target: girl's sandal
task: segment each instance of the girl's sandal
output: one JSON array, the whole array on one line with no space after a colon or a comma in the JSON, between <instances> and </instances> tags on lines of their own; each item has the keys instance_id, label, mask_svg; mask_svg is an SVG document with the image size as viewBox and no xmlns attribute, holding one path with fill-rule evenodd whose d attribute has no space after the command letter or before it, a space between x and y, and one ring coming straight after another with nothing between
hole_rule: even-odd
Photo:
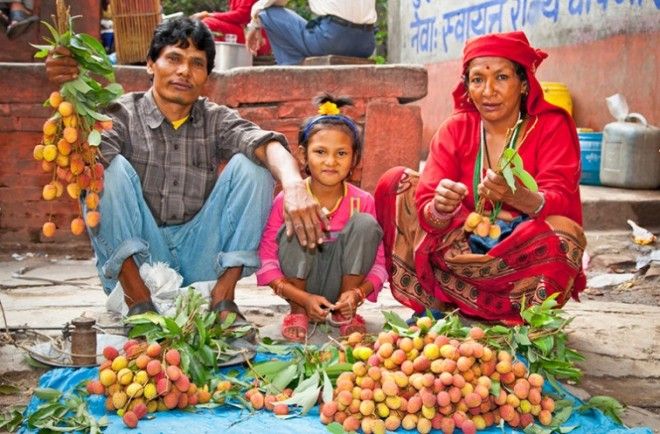
<instances>
[{"instance_id":1,"label":"girl's sandal","mask_svg":"<svg viewBox=\"0 0 660 434\"><path fill-rule=\"evenodd\" d=\"M338 313L333 313L328 321L329 324L335 327L339 327L340 336L347 336L355 332L366 333L366 322L362 316L356 313L355 315L350 318L344 317L341 313L337 312Z\"/></svg>"},{"instance_id":2,"label":"girl's sandal","mask_svg":"<svg viewBox=\"0 0 660 434\"><path fill-rule=\"evenodd\" d=\"M283 319L281 327L281 333L284 338L290 341L297 342L305 342L307 336L309 325L309 319L304 313L291 313L286 315Z\"/></svg>"}]
</instances>

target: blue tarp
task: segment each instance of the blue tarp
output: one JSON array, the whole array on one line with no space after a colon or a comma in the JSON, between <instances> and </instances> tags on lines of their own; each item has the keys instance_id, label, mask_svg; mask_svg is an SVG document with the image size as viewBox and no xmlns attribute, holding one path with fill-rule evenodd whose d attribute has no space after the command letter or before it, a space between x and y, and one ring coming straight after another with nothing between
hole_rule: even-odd
<instances>
[{"instance_id":1,"label":"blue tarp","mask_svg":"<svg viewBox=\"0 0 660 434\"><path fill-rule=\"evenodd\" d=\"M193 434L216 433L249 434L262 433L277 434L282 433L327 434L328 430L320 421L318 407L313 408L306 416L286 419L280 419L266 411L252 413L229 406L212 409L200 409L193 411L176 410L151 414L153 419L140 419L137 429L129 430L115 413L106 413L104 406L105 396L91 396L89 402L90 411L97 418L108 414L110 423L104 433L110 434L131 432L149 434L168 433L175 434L188 433ZM579 426L571 434L653 434L649 428L626 429L616 424L599 411L591 410L585 413L574 412L570 419L566 422L565 426ZM40 378L39 387L53 388L67 393L76 387L80 382L98 377L98 368L61 368L48 371ZM26 414L33 412L40 402L35 396L26 410ZM478 433L486 434L502 434L500 427L491 427ZM523 433L523 431L511 428L505 425L504 433ZM269 359L265 354L257 354L256 362ZM19 432L26 433L31 432L23 427ZM410 433L400 428L396 433Z\"/></svg>"}]
</instances>

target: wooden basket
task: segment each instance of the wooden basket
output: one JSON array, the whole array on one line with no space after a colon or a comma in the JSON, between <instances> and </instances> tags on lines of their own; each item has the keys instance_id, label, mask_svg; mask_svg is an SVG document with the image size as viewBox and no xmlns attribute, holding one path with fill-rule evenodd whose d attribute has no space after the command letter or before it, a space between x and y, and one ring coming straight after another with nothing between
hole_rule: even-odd
<instances>
[{"instance_id":1,"label":"wooden basket","mask_svg":"<svg viewBox=\"0 0 660 434\"><path fill-rule=\"evenodd\" d=\"M154 30L161 21L161 7L160 0L112 0L111 4L115 44L118 62L119 64L142 63L146 62L147 55L153 35Z\"/></svg>"}]
</instances>

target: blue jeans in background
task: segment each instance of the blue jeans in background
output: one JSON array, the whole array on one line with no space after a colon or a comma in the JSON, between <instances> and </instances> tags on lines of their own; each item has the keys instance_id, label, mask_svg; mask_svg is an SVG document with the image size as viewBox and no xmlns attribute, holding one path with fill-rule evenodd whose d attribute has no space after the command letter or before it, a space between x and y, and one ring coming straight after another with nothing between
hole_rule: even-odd
<instances>
[{"instance_id":1,"label":"blue jeans in background","mask_svg":"<svg viewBox=\"0 0 660 434\"><path fill-rule=\"evenodd\" d=\"M143 196L139 177L129 162L121 155L115 157L105 173L104 189L100 203L101 223L88 231L97 259L97 268L105 293L109 294L115 287L123 262L132 255L138 267L145 263L165 262L183 276L183 286L194 282L215 280L229 267L243 266L243 277L252 274L260 265L257 250L272 202L274 185L273 177L266 169L255 164L242 154L236 154L227 164L202 208L190 221L179 225L158 226Z\"/></svg>"},{"instance_id":2,"label":"blue jeans in background","mask_svg":"<svg viewBox=\"0 0 660 434\"><path fill-rule=\"evenodd\" d=\"M357 57L368 57L375 51L375 30L368 30L351 27L336 23L328 17L322 17L308 22L293 11L284 7L272 6L260 12L259 17L268 37L277 65L294 65L299 64L307 57L330 55L330 54Z\"/></svg>"}]
</instances>

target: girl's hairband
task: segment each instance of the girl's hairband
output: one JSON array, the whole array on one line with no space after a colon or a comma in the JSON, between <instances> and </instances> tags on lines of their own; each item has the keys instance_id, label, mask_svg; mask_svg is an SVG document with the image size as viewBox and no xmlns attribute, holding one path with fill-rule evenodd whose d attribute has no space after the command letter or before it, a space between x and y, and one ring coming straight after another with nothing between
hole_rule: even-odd
<instances>
[{"instance_id":1,"label":"girl's hairband","mask_svg":"<svg viewBox=\"0 0 660 434\"><path fill-rule=\"evenodd\" d=\"M353 139L355 144L359 145L360 142L358 129L353 120L348 117L341 114L339 109L335 103L327 101L319 106L319 114L308 122L303 130L302 137L303 141L307 141L310 133L312 129L316 124L323 123L326 121L338 121L348 127L351 131L353 135Z\"/></svg>"}]
</instances>

